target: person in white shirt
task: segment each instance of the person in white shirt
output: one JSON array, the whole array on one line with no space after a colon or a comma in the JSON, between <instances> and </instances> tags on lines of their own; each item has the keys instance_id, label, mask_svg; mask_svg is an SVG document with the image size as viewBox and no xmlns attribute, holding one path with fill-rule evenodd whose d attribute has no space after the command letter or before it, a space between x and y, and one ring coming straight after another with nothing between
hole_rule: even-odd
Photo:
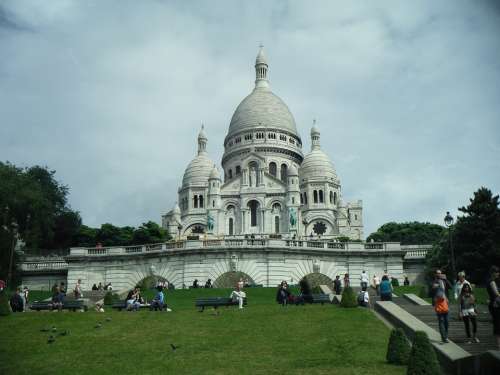
<instances>
[{"instance_id":1,"label":"person in white shirt","mask_svg":"<svg viewBox=\"0 0 500 375\"><path fill-rule=\"evenodd\" d=\"M358 305L365 307L370 307L369 294L367 290L367 288L362 288L358 295Z\"/></svg>"},{"instance_id":2,"label":"person in white shirt","mask_svg":"<svg viewBox=\"0 0 500 375\"><path fill-rule=\"evenodd\" d=\"M465 284L469 285L471 288L471 286L470 282L465 279L465 273L466 272L462 271L458 273L458 280L455 285L454 292L455 301L456 300L460 297L462 288Z\"/></svg>"},{"instance_id":3,"label":"person in white shirt","mask_svg":"<svg viewBox=\"0 0 500 375\"><path fill-rule=\"evenodd\" d=\"M364 288L365 290L368 286L369 278L368 279L368 274L363 269L361 276L360 275L361 285L362 290Z\"/></svg>"},{"instance_id":4,"label":"person in white shirt","mask_svg":"<svg viewBox=\"0 0 500 375\"><path fill-rule=\"evenodd\" d=\"M378 276L376 275L374 275L373 278L373 285L376 291L377 296L379 295L380 291L380 280Z\"/></svg>"},{"instance_id":5,"label":"person in white shirt","mask_svg":"<svg viewBox=\"0 0 500 375\"><path fill-rule=\"evenodd\" d=\"M243 309L243 304L245 296L246 298L246 293L242 291L238 283L234 291L233 290L230 296L230 297L233 301L234 302L238 302L239 308L239 309Z\"/></svg>"}]
</instances>

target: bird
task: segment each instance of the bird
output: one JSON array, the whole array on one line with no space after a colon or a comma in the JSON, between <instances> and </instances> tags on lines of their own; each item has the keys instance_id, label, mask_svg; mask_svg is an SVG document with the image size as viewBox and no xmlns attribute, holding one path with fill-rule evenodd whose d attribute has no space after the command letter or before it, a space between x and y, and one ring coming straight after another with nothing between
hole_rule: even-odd
<instances>
[{"instance_id":1,"label":"bird","mask_svg":"<svg viewBox=\"0 0 500 375\"><path fill-rule=\"evenodd\" d=\"M181 347L179 346L175 346L174 344L170 344L170 345L172 349L173 352L174 350L174 352L179 348Z\"/></svg>"},{"instance_id":2,"label":"bird","mask_svg":"<svg viewBox=\"0 0 500 375\"><path fill-rule=\"evenodd\" d=\"M50 335L47 341L47 343L51 344L51 343L55 342L55 340L54 336Z\"/></svg>"},{"instance_id":3,"label":"bird","mask_svg":"<svg viewBox=\"0 0 500 375\"><path fill-rule=\"evenodd\" d=\"M69 335L69 331L68 330L64 330L60 332L59 335L60 336L65 336Z\"/></svg>"},{"instance_id":4,"label":"bird","mask_svg":"<svg viewBox=\"0 0 500 375\"><path fill-rule=\"evenodd\" d=\"M108 316L106 319L107 322L110 322L111 320L110 316L109 318Z\"/></svg>"},{"instance_id":5,"label":"bird","mask_svg":"<svg viewBox=\"0 0 500 375\"><path fill-rule=\"evenodd\" d=\"M101 328L102 327L102 323L99 322L95 327L97 329Z\"/></svg>"},{"instance_id":6,"label":"bird","mask_svg":"<svg viewBox=\"0 0 500 375\"><path fill-rule=\"evenodd\" d=\"M48 332L51 330L48 328L44 328L40 329L40 332Z\"/></svg>"},{"instance_id":7,"label":"bird","mask_svg":"<svg viewBox=\"0 0 500 375\"><path fill-rule=\"evenodd\" d=\"M53 331L51 332L56 332L57 330L57 329L54 325L51 330Z\"/></svg>"}]
</instances>

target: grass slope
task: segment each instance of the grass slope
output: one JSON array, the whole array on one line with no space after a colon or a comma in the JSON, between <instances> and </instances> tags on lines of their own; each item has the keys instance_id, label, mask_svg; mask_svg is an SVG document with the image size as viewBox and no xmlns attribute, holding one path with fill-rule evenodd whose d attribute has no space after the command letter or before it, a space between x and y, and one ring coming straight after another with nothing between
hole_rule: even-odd
<instances>
[{"instance_id":1,"label":"grass slope","mask_svg":"<svg viewBox=\"0 0 500 375\"><path fill-rule=\"evenodd\" d=\"M331 305L314 305L281 307L274 302L275 290L264 288L247 289L249 306L243 310L223 308L218 316L208 310L199 314L194 307L194 300L200 296L229 296L229 290L180 290L167 293L167 300L174 311L170 313L142 311L137 313L108 311L102 314L94 312L80 313L30 313L16 314L0 319L0 374L114 374L118 373L215 374L237 373L246 374L332 374L403 374L406 368L386 364L385 359L389 330L370 311L360 308L344 309ZM48 334L39 330L53 325L60 330L70 329L70 336L57 337L55 343L47 344ZM101 329L94 328L97 322L104 322ZM180 347L175 352L170 348L171 343Z\"/></svg>"}]
</instances>

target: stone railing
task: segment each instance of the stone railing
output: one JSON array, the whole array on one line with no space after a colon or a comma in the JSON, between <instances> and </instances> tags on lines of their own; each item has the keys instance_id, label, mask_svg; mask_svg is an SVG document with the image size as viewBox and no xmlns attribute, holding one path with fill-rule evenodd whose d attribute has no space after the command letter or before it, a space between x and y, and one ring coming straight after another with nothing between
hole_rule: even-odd
<instances>
[{"instance_id":1,"label":"stone railing","mask_svg":"<svg viewBox=\"0 0 500 375\"><path fill-rule=\"evenodd\" d=\"M125 255L135 255L152 252L165 252L182 249L190 250L195 249L225 249L248 248L256 248L291 249L298 248L314 250L337 251L380 252L401 251L400 243L382 243L336 242L325 240L295 240L275 238L232 238L228 238L197 240L192 240L172 241L164 243L135 246L96 248L72 248L70 252L70 256L102 256Z\"/></svg>"},{"instance_id":2,"label":"stone railing","mask_svg":"<svg viewBox=\"0 0 500 375\"><path fill-rule=\"evenodd\" d=\"M37 259L28 259L19 263L20 267L23 272L36 272L41 271L39 272L54 271L63 271L68 269L68 263L64 259L58 258L54 259L50 257L45 258Z\"/></svg>"},{"instance_id":3,"label":"stone railing","mask_svg":"<svg viewBox=\"0 0 500 375\"><path fill-rule=\"evenodd\" d=\"M428 252L432 249L432 245L401 245L401 250L406 251L405 260L416 260L425 259Z\"/></svg>"}]
</instances>

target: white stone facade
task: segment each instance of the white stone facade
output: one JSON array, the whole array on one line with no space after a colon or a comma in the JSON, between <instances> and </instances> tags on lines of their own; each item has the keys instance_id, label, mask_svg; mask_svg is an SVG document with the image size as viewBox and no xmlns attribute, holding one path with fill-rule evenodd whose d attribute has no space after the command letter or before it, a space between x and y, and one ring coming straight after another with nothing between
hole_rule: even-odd
<instances>
[{"instance_id":1,"label":"white stone facade","mask_svg":"<svg viewBox=\"0 0 500 375\"><path fill-rule=\"evenodd\" d=\"M218 238L225 236L261 234L281 236L285 238L325 238L348 237L353 240L363 239L362 201L347 203L342 200L341 184L332 163L320 146L320 133L315 125L311 130L311 152L303 157L301 138L297 131L294 118L285 103L277 96L271 92L267 78L268 64L261 47L255 63L256 75L255 88L240 104L233 115L224 144L225 150L222 160L223 178L221 178L218 169L208 156L206 150L208 139L203 128L198 137L198 154L189 164L185 171L182 184L178 191L178 204L162 217L162 226L179 239L195 234L203 234L205 238Z\"/></svg>"}]
</instances>

